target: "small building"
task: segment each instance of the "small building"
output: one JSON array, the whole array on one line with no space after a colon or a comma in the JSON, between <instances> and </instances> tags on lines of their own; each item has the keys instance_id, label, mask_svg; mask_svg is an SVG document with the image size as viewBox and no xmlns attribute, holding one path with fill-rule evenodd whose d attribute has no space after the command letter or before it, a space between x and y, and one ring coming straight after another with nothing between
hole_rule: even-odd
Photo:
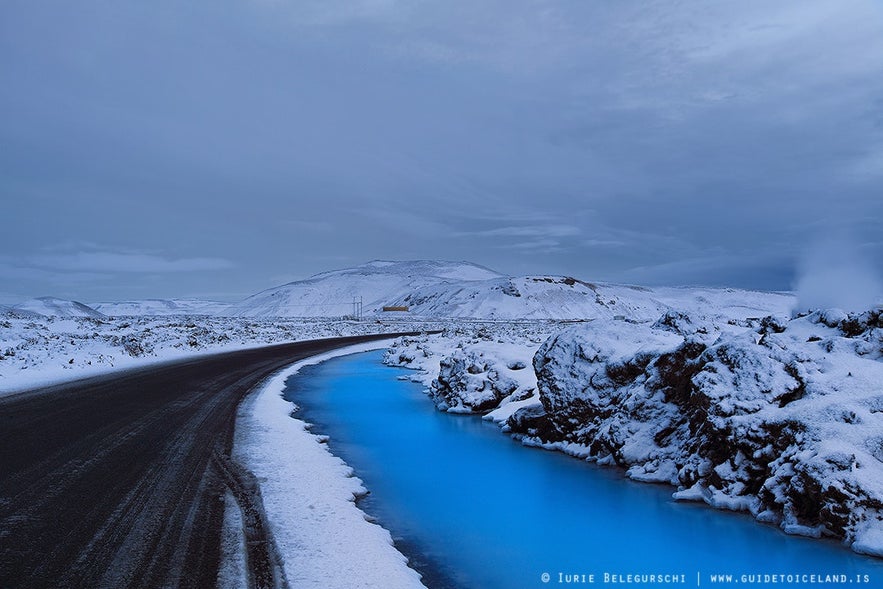
<instances>
[{"instance_id":1,"label":"small building","mask_svg":"<svg viewBox=\"0 0 883 589\"><path fill-rule=\"evenodd\" d=\"M409 312L409 306L385 306L381 308L383 312Z\"/></svg>"}]
</instances>

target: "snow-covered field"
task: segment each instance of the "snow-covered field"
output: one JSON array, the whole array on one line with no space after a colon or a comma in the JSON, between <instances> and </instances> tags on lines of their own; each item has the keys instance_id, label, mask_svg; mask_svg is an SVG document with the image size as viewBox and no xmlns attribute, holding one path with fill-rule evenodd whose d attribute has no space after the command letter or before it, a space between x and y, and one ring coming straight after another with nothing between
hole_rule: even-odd
<instances>
[{"instance_id":1,"label":"snow-covered field","mask_svg":"<svg viewBox=\"0 0 883 589\"><path fill-rule=\"evenodd\" d=\"M302 319L262 319L192 316L152 317L80 317L46 316L12 311L0 312L0 394L22 389L193 355L300 340L372 333L431 330L447 325L439 322L391 322Z\"/></svg>"}]
</instances>

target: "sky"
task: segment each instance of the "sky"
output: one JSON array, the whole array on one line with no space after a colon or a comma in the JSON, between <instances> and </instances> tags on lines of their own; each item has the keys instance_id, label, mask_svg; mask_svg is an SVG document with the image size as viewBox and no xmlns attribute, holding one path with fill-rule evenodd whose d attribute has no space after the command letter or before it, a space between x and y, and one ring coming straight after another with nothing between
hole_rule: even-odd
<instances>
[{"instance_id":1,"label":"sky","mask_svg":"<svg viewBox=\"0 0 883 589\"><path fill-rule=\"evenodd\" d=\"M233 301L278 284L375 259L464 259L510 274L548 273L644 285L705 285L777 290L796 288L802 268L827 266L807 260L833 239L865 262L860 272L880 273L883 256L883 6L875 0L616 0L207 0L138 2L125 0L3 0L0 17L0 304L48 295L90 302L144 298L194 297Z\"/></svg>"}]
</instances>

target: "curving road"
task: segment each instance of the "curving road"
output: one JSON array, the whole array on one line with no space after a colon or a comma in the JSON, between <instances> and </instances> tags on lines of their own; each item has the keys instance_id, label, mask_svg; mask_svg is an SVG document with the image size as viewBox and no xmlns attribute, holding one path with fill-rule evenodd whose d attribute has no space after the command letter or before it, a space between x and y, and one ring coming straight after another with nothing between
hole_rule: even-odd
<instances>
[{"instance_id":1,"label":"curving road","mask_svg":"<svg viewBox=\"0 0 883 589\"><path fill-rule=\"evenodd\" d=\"M388 334L308 341L226 353L97 377L0 398L0 588L106 588L215 587L218 572L224 497L231 477L220 464L230 455L237 405L253 388L271 374L298 360L342 346L396 336Z\"/></svg>"}]
</instances>

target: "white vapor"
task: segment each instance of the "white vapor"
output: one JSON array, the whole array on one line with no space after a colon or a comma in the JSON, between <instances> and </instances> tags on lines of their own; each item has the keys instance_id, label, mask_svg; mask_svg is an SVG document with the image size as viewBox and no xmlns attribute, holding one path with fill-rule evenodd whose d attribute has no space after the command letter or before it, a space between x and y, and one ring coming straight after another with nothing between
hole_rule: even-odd
<instances>
[{"instance_id":1,"label":"white vapor","mask_svg":"<svg viewBox=\"0 0 883 589\"><path fill-rule=\"evenodd\" d=\"M798 266L796 288L798 300L797 310L802 311L835 308L847 311L862 311L873 307L883 295L883 282L877 269L861 252L858 246L848 240L837 240L831 239L808 250Z\"/></svg>"}]
</instances>

